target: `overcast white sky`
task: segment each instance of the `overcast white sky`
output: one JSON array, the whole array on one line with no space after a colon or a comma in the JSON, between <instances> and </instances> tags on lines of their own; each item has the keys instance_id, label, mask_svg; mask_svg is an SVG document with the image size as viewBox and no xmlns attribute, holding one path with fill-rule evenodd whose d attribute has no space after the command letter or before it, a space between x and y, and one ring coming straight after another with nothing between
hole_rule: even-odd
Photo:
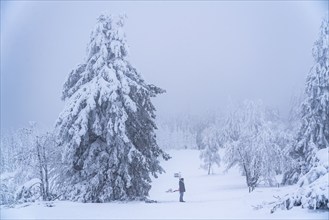
<instances>
[{"instance_id":1,"label":"overcast white sky","mask_svg":"<svg viewBox=\"0 0 329 220\"><path fill-rule=\"evenodd\" d=\"M220 1L216 2L186 1L173 2L149 1L138 2L52 1L48 2L34 1L27 2L21 1L1 2L1 127L2 131L27 125L28 121L35 121L47 128L51 128L65 104L60 100L62 86L69 72L83 61L91 30L98 16L105 11L115 14L125 12L128 17L125 28L130 49L130 60L147 82L157 85L168 91L154 100L159 115L182 113L199 114L224 108L229 97L238 101L245 99L263 99L266 105L279 108L285 114L291 95L296 91L303 89L305 78L313 62L311 54L312 45L316 39L321 21L328 9L328 1L245 1Z\"/></svg>"}]
</instances>

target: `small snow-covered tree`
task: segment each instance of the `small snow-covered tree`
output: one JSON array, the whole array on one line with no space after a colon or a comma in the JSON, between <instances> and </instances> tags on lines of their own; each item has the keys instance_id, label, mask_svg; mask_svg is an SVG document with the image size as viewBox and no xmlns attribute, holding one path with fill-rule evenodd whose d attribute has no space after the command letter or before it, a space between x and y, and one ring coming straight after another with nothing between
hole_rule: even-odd
<instances>
[{"instance_id":1,"label":"small snow-covered tree","mask_svg":"<svg viewBox=\"0 0 329 220\"><path fill-rule=\"evenodd\" d=\"M43 134L38 131L36 122L31 122L28 127L22 128L17 131L2 137L2 149L5 153L3 164L3 169L0 176L1 183L0 192L0 204L5 204L26 202L30 202L38 200L49 200L53 199L54 192L52 188L55 175L56 177L55 169L58 165L58 160L60 157L60 153L56 147L56 142L52 133Z\"/></svg>"},{"instance_id":2,"label":"small snow-covered tree","mask_svg":"<svg viewBox=\"0 0 329 220\"><path fill-rule=\"evenodd\" d=\"M271 129L271 122L266 117L266 111L261 101L255 102L247 100L234 111L230 112L223 130L223 141L225 148L225 160L227 164L227 170L236 165L237 165L241 168L242 172L246 177L246 182L250 192L255 188L258 182L262 179L270 184L272 183L277 170L280 170L281 150L276 142L274 133Z\"/></svg>"},{"instance_id":3,"label":"small snow-covered tree","mask_svg":"<svg viewBox=\"0 0 329 220\"><path fill-rule=\"evenodd\" d=\"M329 35L328 20L327 18L323 20L320 30L319 38L315 43L313 49L313 56L315 64L311 69L306 80L305 99L302 105L301 116L302 114L302 122L297 137L296 143L292 149L291 154L299 163L298 169L295 169L295 174L290 176L295 178L294 182L307 173L312 167L314 162L315 154L319 149L329 148L329 53L328 49Z\"/></svg>"},{"instance_id":4,"label":"small snow-covered tree","mask_svg":"<svg viewBox=\"0 0 329 220\"><path fill-rule=\"evenodd\" d=\"M59 150L55 135L51 132L47 132L47 133L37 136L35 142L34 147L35 145L36 162L35 166L38 171L37 180L38 178L40 183L39 185L41 198L45 201L49 201L53 199L55 195L54 189L54 180L58 174L58 167L60 167L60 162L59 164L61 154Z\"/></svg>"},{"instance_id":5,"label":"small snow-covered tree","mask_svg":"<svg viewBox=\"0 0 329 220\"><path fill-rule=\"evenodd\" d=\"M154 121L155 117L155 109L150 99L165 91L155 86L147 84L128 60L128 47L123 28L125 20L123 16L115 17L101 14L92 32L87 51L86 61L70 73L64 85L62 98L66 104L58 119L56 127L59 139L63 148L63 165L60 178L63 189L63 198L87 202L103 202L115 200L124 200L145 199L151 187L151 174L156 178L158 173L164 172L158 159L161 155L165 160L170 157L157 146L155 133L156 125Z\"/></svg>"},{"instance_id":6,"label":"small snow-covered tree","mask_svg":"<svg viewBox=\"0 0 329 220\"><path fill-rule=\"evenodd\" d=\"M0 177L0 181L1 185L0 190L0 204L10 204L15 203L20 199L16 197L16 192L20 186L31 179L35 177L36 171L34 164L36 160L34 152L34 139L36 132L36 124L33 122L27 127L16 130L18 131L13 131L1 137L2 141L1 149L1 153L3 153L4 158L2 166L2 171Z\"/></svg>"},{"instance_id":7,"label":"small snow-covered tree","mask_svg":"<svg viewBox=\"0 0 329 220\"><path fill-rule=\"evenodd\" d=\"M201 167L206 170L208 171L208 175L210 175L212 166L215 165L220 166L220 163L221 159L219 153L220 144L219 133L214 125L209 127L203 130L202 135L202 146L205 146L204 147L200 152L200 159L202 160L202 164Z\"/></svg>"}]
</instances>

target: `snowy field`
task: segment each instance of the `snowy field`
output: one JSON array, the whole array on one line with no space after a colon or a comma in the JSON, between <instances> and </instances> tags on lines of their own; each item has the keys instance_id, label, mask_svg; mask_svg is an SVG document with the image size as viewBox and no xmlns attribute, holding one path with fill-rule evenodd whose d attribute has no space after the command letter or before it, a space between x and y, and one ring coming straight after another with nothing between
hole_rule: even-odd
<instances>
[{"instance_id":1,"label":"snowy field","mask_svg":"<svg viewBox=\"0 0 329 220\"><path fill-rule=\"evenodd\" d=\"M49 203L26 204L10 208L1 207L1 219L328 219L329 212L308 210L296 207L289 211L281 210L276 211L274 214L270 214L269 207L257 210L253 207L262 204L263 200L268 202L274 200L273 195L285 195L291 187L271 188L262 187L256 188L254 192L249 193L245 183L245 178L241 176L237 170L232 169L227 173L223 173L223 169L219 169L215 170L213 175L208 176L206 171L200 168L199 151L195 150L173 150L169 152L173 159L166 162L162 162L162 166L166 169L166 174L162 174L159 178L154 180L152 189L150 192L150 199L157 200L159 203L130 202L126 203L120 202L98 204L94 203L79 203L64 201L60 201ZM178 179L173 177L175 172L180 172L185 180L186 192L184 198L187 203L182 203L178 202L179 193L165 193L169 188L178 189Z\"/></svg>"}]
</instances>

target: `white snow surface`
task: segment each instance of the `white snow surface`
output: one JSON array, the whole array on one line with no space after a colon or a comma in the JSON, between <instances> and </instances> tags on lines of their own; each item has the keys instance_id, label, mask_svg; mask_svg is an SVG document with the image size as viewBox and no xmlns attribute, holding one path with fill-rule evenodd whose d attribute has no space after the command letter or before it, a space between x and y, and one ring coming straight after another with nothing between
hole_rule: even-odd
<instances>
[{"instance_id":1,"label":"white snow surface","mask_svg":"<svg viewBox=\"0 0 329 220\"><path fill-rule=\"evenodd\" d=\"M319 159L320 163L327 167L329 167L329 148L325 148L320 150L319 150L316 155L317 158Z\"/></svg>"},{"instance_id":2,"label":"white snow surface","mask_svg":"<svg viewBox=\"0 0 329 220\"><path fill-rule=\"evenodd\" d=\"M245 181L245 177L241 176L239 170L234 168L227 173L223 173L224 167L214 169L214 175L207 175L206 171L200 168L199 150L172 150L167 152L172 156L171 160L162 162L162 166L167 170L165 174L160 175L158 179L154 179L150 193L150 199L157 200L159 203L131 202L91 203L82 203L65 201L45 202L18 205L14 208L8 208L1 205L1 214L0 219L328 219L329 213L327 211L303 209L300 207L294 207L291 211L279 210L270 215L270 207L259 209L254 209L254 206L263 205L267 202L274 201L273 196L283 196L292 190L292 186L279 188L261 187L256 188L252 193L248 193ZM181 203L177 201L179 196L178 192L170 193L165 192L171 188L178 189L178 179L173 176L180 171L185 180L186 192L184 198L187 203Z\"/></svg>"}]
</instances>

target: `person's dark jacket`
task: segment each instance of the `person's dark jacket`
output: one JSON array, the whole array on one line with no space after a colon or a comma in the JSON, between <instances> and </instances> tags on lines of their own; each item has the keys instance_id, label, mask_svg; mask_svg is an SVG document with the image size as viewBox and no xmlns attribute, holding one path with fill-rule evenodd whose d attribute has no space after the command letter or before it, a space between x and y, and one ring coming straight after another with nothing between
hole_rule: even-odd
<instances>
[{"instance_id":1,"label":"person's dark jacket","mask_svg":"<svg viewBox=\"0 0 329 220\"><path fill-rule=\"evenodd\" d=\"M185 192L185 185L183 181L181 179L179 182L179 192Z\"/></svg>"}]
</instances>

